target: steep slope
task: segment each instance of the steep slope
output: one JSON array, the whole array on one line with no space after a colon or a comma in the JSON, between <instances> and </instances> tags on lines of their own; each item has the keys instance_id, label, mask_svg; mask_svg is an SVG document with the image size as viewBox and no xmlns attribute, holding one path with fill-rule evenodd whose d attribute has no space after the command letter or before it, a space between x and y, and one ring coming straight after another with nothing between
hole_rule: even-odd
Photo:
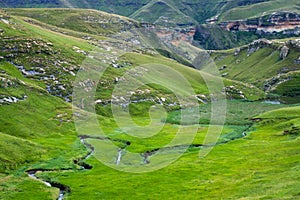
<instances>
[{"instance_id":1,"label":"steep slope","mask_svg":"<svg viewBox=\"0 0 300 200\"><path fill-rule=\"evenodd\" d=\"M0 174L1 178L0 183L1 192L0 199L19 199L23 198L36 199L55 199L58 195L58 189L46 187L43 183L28 177L25 171L32 166L36 168L51 169L55 170L62 169L71 169L76 167L72 161L82 157L86 152L85 148L77 137L74 126L72 122L71 106L62 100L47 93L48 92L40 87L38 81L33 81L23 76L12 64L0 60L0 100L0 114L0 131L1 138L0 149Z\"/></svg>"},{"instance_id":2,"label":"steep slope","mask_svg":"<svg viewBox=\"0 0 300 200\"><path fill-rule=\"evenodd\" d=\"M0 171L1 175L0 186L1 190L0 199L16 199L20 198L35 199L56 199L59 193L57 188L49 188L43 183L28 177L25 171L30 168L39 168L55 170L64 169L72 169L77 167L72 161L86 155L86 150L77 136L72 119L71 105L65 102L66 91L71 92L67 88L58 90L49 90L63 85L67 86L66 81L72 80L70 72L76 68L69 69L82 59L81 54L72 51L72 45L79 46L87 51L91 46L81 40L67 36L64 36L29 25L9 16L2 12L0 26L1 31L0 72L0 128L1 136ZM60 98L52 96L54 95L60 96Z\"/></svg>"},{"instance_id":3,"label":"steep slope","mask_svg":"<svg viewBox=\"0 0 300 200\"><path fill-rule=\"evenodd\" d=\"M234 0L230 1L220 0L215 0L211 1L205 0L187 0L183 1L177 0L156 0L132 1L131 0L110 2L106 1L80 0L74 0L34 1L30 0L26 1L10 0L5 0L0 5L0 7L54 7L77 8L88 8L102 10L107 12L119 14L130 17L141 22L154 25L159 27L162 26L168 29L176 35L180 27L184 33L186 28L192 28L196 31L194 35L194 44L201 48L210 49L228 49L247 44L257 39L263 38L272 39L299 36L300 20L298 16L299 12L299 6L296 0L290 1L287 3L283 0L256 0L252 1L246 0ZM99 24L95 24L99 16L96 12L93 18L87 19L81 14L76 13L77 16L70 16L74 22L76 17L81 17L83 21L94 24L93 27L82 27L81 31L92 33L106 32L103 30L115 30L116 26L113 22L108 28L106 22L102 21L102 30L94 30L99 28ZM42 16L35 16L31 15L32 18L38 18L42 21L53 25L54 23L60 27L69 28L73 30L76 25L66 19L65 24L61 18L56 22L55 17L47 17L47 13ZM129 25L127 22L123 26L127 25L131 26L135 23L131 21ZM122 19L125 23L126 20Z\"/></svg>"},{"instance_id":4,"label":"steep slope","mask_svg":"<svg viewBox=\"0 0 300 200\"><path fill-rule=\"evenodd\" d=\"M142 22L145 22L168 27L174 26L191 25L197 23L193 18L187 15L182 12L170 1L159 1L155 0L150 2L145 6L140 9L131 15L130 17L138 20ZM163 15L160 14L163 13Z\"/></svg>"},{"instance_id":5,"label":"steep slope","mask_svg":"<svg viewBox=\"0 0 300 200\"><path fill-rule=\"evenodd\" d=\"M153 18L157 19L165 17L171 19L175 18L179 18L178 13L183 16L191 22L186 16L188 16L195 21L202 24L205 20L220 14L226 11L228 12L232 9L238 7L242 7L266 1L267 0L257 0L253 1L245 0L236 0L232 1L216 0L211 1L205 0L196 0L198 1L190 0L183 1L175 0L164 0L166 1L150 0L136 1L128 0L122 1L120 0L111 2L106 0L104 1L82 0L57 0L37 1L29 0L25 1L15 0L5 0L0 2L0 7L56 7L79 8L89 8L101 10L126 16L135 16L139 19L143 19L147 22L154 22ZM159 10L162 12L157 12L156 7L160 4ZM149 13L149 8L156 12ZM143 13L148 15L146 16L139 15ZM182 22L186 22L185 20Z\"/></svg>"},{"instance_id":6,"label":"steep slope","mask_svg":"<svg viewBox=\"0 0 300 200\"><path fill-rule=\"evenodd\" d=\"M254 42L246 46L233 50L214 52L212 54L224 77L228 77L228 78L247 82L253 84L267 92L280 98L288 101L288 99L293 102L299 100L299 93L297 84L298 80L300 65L299 59L300 55L299 50L299 39L293 39L285 41L272 41L261 39Z\"/></svg>"},{"instance_id":7,"label":"steep slope","mask_svg":"<svg viewBox=\"0 0 300 200\"><path fill-rule=\"evenodd\" d=\"M294 11L299 12L299 8L298 1L296 0L287 1L283 0L274 0L270 1L260 2L252 5L248 5L240 7L236 7L225 11L225 12L220 15L220 21L228 21L246 19L252 18L259 17L262 15L271 14L274 12L283 11L288 11L292 12Z\"/></svg>"},{"instance_id":8,"label":"steep slope","mask_svg":"<svg viewBox=\"0 0 300 200\"><path fill-rule=\"evenodd\" d=\"M134 1L128 0L124 0L126 1L120 0L113 1L105 0L103 1L85 0L37 0L39 1L33 0L29 0L25 1L19 0L5 0L0 2L0 7L27 8L35 8L33 7L40 8L44 7L53 8L59 8L57 7L66 8L77 8L96 9L106 11L106 12L119 14L124 16L128 16L140 8L144 6L151 1L149 0Z\"/></svg>"},{"instance_id":9,"label":"steep slope","mask_svg":"<svg viewBox=\"0 0 300 200\"><path fill-rule=\"evenodd\" d=\"M93 10L69 9L37 9L15 9L11 10L7 10L8 14L22 16L30 18L35 19L46 24L51 25L65 29L96 35L109 35L134 28L136 28L139 26L138 22L128 18L115 15L108 14L100 11Z\"/></svg>"},{"instance_id":10,"label":"steep slope","mask_svg":"<svg viewBox=\"0 0 300 200\"><path fill-rule=\"evenodd\" d=\"M196 31L194 38L195 39L194 43L200 45L204 48L209 49L227 49L247 44L254 40L262 38L270 39L274 39L294 37L298 37L300 34L300 17L299 12L294 12L287 10L278 12L274 12L271 14L263 13L261 16L252 18L240 19L229 21L223 21L219 23L215 21L209 21L208 24L202 25L197 26Z\"/></svg>"},{"instance_id":11,"label":"steep slope","mask_svg":"<svg viewBox=\"0 0 300 200\"><path fill-rule=\"evenodd\" d=\"M121 54L127 53L131 51L133 52L141 48L158 48L153 43L161 43L158 38L142 34L150 31L139 26L136 22L128 19L95 11L90 11L62 9L54 9L48 10L40 9L36 10L28 9L17 9L15 10L9 10L6 12L15 15L33 17L37 20L30 18L17 17L18 22L32 30L36 34L40 34L40 32L49 29L64 34L79 37L78 42L71 40L62 51L58 51L52 43L55 42L60 46L65 39L59 39L58 36L52 35L50 37L53 41L49 42L41 40L41 44L35 45L31 48L39 48L44 47L45 49L36 50L37 54L33 54L33 57L27 57L28 52L23 52L24 44L28 40L23 41L22 37L12 39L7 37L3 41L5 49L2 53L5 58L16 65L25 67L24 72L34 70L46 70L45 72L39 73L35 73L32 78L38 78L44 81L49 91L58 96L66 97L70 96L70 84L74 78L74 74L79 68L80 61L86 56L88 51L92 50L92 46L84 43L80 44L80 41L88 41L95 45L99 45L104 49L108 48L112 50L106 54L112 60L107 59L106 65L111 66L118 65L130 69L137 61L132 61L125 56L120 58L112 53L114 49ZM161 56L153 50L142 53L151 57L144 59L150 62L167 63L173 63ZM108 76L107 84L111 85L110 88L114 86L113 81L125 71L112 67ZM48 65L46 68L42 67L45 64L42 58L31 59L37 56L46 56L47 54L48 64L51 60L54 69ZM55 60L61 60L65 54L69 54L73 56L72 60L68 58L56 64ZM60 73L59 70L55 72L55 68L64 70L70 75L63 74L59 75L54 73ZM99 38L98 34L113 37L112 39ZM182 73L191 74L192 69L184 69ZM34 66L33 61L39 60L40 68ZM20 53L22 60L13 58ZM94 19L90 23L82 19ZM98 21L103 18L107 19L103 23ZM83 23L85 27L75 25L79 23ZM111 27L105 31L102 26ZM185 67L174 62L175 66L180 65L183 69ZM198 90L199 93L208 93L204 91ZM143 60L142 54L139 59L136 60ZM56 77L54 79L48 76L51 75ZM3 29L5 35L8 30ZM198 82L203 83L200 77ZM123 34L116 34L121 31ZM39 43L33 40L32 43ZM49 22L53 26L48 26ZM12 43L10 46L7 41ZM68 20L73 23L67 23ZM225 84L231 84L230 81ZM84 31L87 35L82 34ZM63 86L66 90L61 89ZM64 20L67 22L60 22ZM192 77L186 76L190 79ZM11 23L9 26L13 26ZM44 36L48 36L46 33ZM43 53L40 55L39 52Z\"/></svg>"}]
</instances>

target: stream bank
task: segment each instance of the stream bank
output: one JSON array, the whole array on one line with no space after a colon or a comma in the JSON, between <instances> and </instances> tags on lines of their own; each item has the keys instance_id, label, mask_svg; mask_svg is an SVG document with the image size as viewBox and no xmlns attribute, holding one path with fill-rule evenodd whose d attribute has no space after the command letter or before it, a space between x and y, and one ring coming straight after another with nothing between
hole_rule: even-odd
<instances>
[{"instance_id":1,"label":"stream bank","mask_svg":"<svg viewBox=\"0 0 300 200\"><path fill-rule=\"evenodd\" d=\"M122 143L125 145L122 147L117 149L117 155L115 163L117 165L120 165L123 153L126 153L126 148L132 144L128 141L119 139L114 139L107 137L94 136L84 135L79 136L81 143L90 151L86 155L73 161L74 164L80 166L81 170L90 170L94 167L84 162L86 160L92 156L95 150L95 148L90 144L86 142L86 138L87 139L108 140ZM72 191L69 186L59 183L50 181L46 181L36 176L37 173L42 172L54 172L71 171L75 169L71 168L67 169L57 169L53 170L49 169L31 169L26 171L27 175L32 178L43 183L47 186L57 188L59 189L59 195L57 200L63 200L66 195ZM160 151L164 151L180 149L185 148L189 149L194 148L199 148L208 146L210 145L196 144L189 145L179 145L167 147L153 149L142 153L140 153L143 164L149 164L150 162L149 158ZM247 136L246 131L249 130L249 126L240 136L242 137L234 138L230 141L242 138ZM230 142L228 141L225 142L217 143L213 145L225 144L224 143Z\"/></svg>"},{"instance_id":2,"label":"stream bank","mask_svg":"<svg viewBox=\"0 0 300 200\"><path fill-rule=\"evenodd\" d=\"M69 171L73 170L73 168L69 168L67 169L53 169L55 170L47 169L31 169L26 171L26 172L29 177L41 182L45 184L46 186L51 187L58 188L59 190L59 195L57 199L58 200L63 200L66 194L70 193L71 191L70 187L66 185L57 182L47 181L46 181L36 176L37 173L42 172L54 172ZM73 161L74 164L80 166L81 170L88 170L92 169L92 166L84 162L84 160L86 160L90 157L91 157L94 152L94 148L90 145L85 142L84 139L80 138L81 143L90 150L86 155L78 159L74 160Z\"/></svg>"}]
</instances>

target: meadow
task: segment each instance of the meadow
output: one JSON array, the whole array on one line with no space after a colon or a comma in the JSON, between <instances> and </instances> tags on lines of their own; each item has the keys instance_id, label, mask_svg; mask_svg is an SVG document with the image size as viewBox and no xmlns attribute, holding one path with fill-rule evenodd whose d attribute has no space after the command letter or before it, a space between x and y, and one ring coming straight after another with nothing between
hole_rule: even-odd
<instances>
[{"instance_id":1,"label":"meadow","mask_svg":"<svg viewBox=\"0 0 300 200\"><path fill-rule=\"evenodd\" d=\"M4 49L0 54L0 99L15 97L21 101L1 103L0 111L0 199L58 199L59 188L46 186L41 180L69 187L64 195L65 199L267 199L300 199L299 170L299 152L300 108L298 104L271 104L264 101L273 94L266 94L262 87L264 81L276 75L266 63L272 63L272 67L277 70L290 64L298 55L294 48L289 55L290 60L278 60L278 51L271 48L263 48L248 57L243 49L238 56L233 56L234 50L212 52L212 56L218 67L227 66L225 70L229 75L221 78L207 72L204 67L202 72L159 54L156 50L136 46L132 52L116 48L116 44L125 46L126 42L122 36L111 41L107 31L87 23L83 31L74 22L63 26L60 20L69 14L62 9L48 11L54 18L50 24L48 17L40 15L45 10L22 10L6 10L13 15L9 19L10 24L0 22L0 29L4 31L0 41ZM176 98L172 90L178 86L175 80L151 75L144 79L149 80L156 78L157 83L146 84L135 89L143 91L132 96L128 107L122 110L118 104L110 106L112 95L119 79L129 71L141 66L149 66L164 66L176 71L190 83L196 104L182 108L175 104ZM92 102L93 114L87 109L89 101L73 105L62 97L74 85L75 78L72 73L91 70L81 63L87 62L85 52L92 52L96 50L101 57L93 60L97 64L101 63L108 69L92 89L84 83L85 89L96 92L92 98L100 103ZM218 113L225 111L226 119L223 123L213 123L215 114L212 110L214 100L206 83L213 83L217 80L222 80L224 88L235 89L228 96ZM297 101L298 70L290 72L294 78L278 86L272 97L286 97L288 93ZM47 69L44 73L33 76L24 75L17 67L22 64L27 71L33 66ZM47 90L50 75L55 75L56 79L51 84L65 87L64 94ZM129 114L132 123L118 124L117 118L113 116L114 106L121 119ZM117 16L103 14L116 22L111 32L117 32L127 21L119 23ZM86 13L82 10L74 10L68 19L75 20ZM165 114L149 112L153 107L165 109ZM120 54L114 63L102 63L115 55ZM36 175L40 180L27 176L30 170L36 170ZM178 87L178 94L190 94L185 89ZM136 125L141 126L144 131L138 136ZM101 16L101 12L88 11L93 16ZM86 35L95 37L92 40L81 38ZM29 17L36 18L34 24L28 21ZM157 169L146 173L138 173L149 169ZM187 113L185 120L181 120L182 113ZM101 49L95 48L95 44L100 44ZM201 157L208 150L208 155ZM195 96L203 98L198 101Z\"/></svg>"}]
</instances>

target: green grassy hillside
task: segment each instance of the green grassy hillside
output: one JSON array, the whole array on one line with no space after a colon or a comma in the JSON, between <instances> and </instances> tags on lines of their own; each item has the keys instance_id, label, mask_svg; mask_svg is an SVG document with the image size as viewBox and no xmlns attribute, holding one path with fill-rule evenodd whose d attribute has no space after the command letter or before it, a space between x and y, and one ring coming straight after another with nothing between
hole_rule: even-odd
<instances>
[{"instance_id":1,"label":"green grassy hillside","mask_svg":"<svg viewBox=\"0 0 300 200\"><path fill-rule=\"evenodd\" d=\"M37 1L29 0L25 1L17 0L4 0L0 2L0 7L11 7L15 8L20 7L25 8L36 7L40 8L45 7L55 8L59 7L70 8L85 8L101 10L106 12L119 14L125 16L130 16L137 19L152 23L157 21L157 22L161 23L165 20L174 21L174 19L178 19L178 24L200 23L200 24L205 22L205 20L221 14L222 19L231 19L236 16L239 16L239 13L247 11L249 17L254 15L259 12L282 9L282 0L277 0L268 1L264 0L256 0L252 1L246 0L235 0L231 1L217 0L207 1L209 0L189 0L187 1L171 0L160 1L156 0L147 0L137 1L127 0L123 1L119 0L111 2L112 1L72 0L65 1L61 0L55 0ZM290 1L289 4L285 4L283 8L292 8L296 5L297 1ZM248 12L249 8L256 11ZM262 8L258 10L257 7ZM261 2L267 2L265 4ZM252 8L253 5L255 9Z\"/></svg>"},{"instance_id":2,"label":"green grassy hillside","mask_svg":"<svg viewBox=\"0 0 300 200\"><path fill-rule=\"evenodd\" d=\"M279 39L286 39L299 36L299 34L295 31L285 33L281 32L275 33L274 31L272 34L263 32L261 33L253 31L229 31L222 29L219 25L215 24L211 25L212 24L203 24L205 25L200 25L196 27L196 32L194 38L194 44L201 48L209 50L222 50L236 48L246 45L256 40L265 38L270 40ZM270 17L267 14L266 17Z\"/></svg>"},{"instance_id":3,"label":"green grassy hillside","mask_svg":"<svg viewBox=\"0 0 300 200\"><path fill-rule=\"evenodd\" d=\"M37 9L15 9L11 10L8 10L8 14L22 16L32 18L44 23L50 25L79 32L87 33L95 35L107 35L127 30L134 27L138 27L138 23L133 20L128 18L115 15L111 15L100 11L93 10L69 9Z\"/></svg>"},{"instance_id":4,"label":"green grassy hillside","mask_svg":"<svg viewBox=\"0 0 300 200\"><path fill-rule=\"evenodd\" d=\"M35 7L84 8L95 9L126 16L141 22L149 23L168 28L185 27L195 26L197 30L194 39L197 44L206 49L228 49L246 44L256 39L263 38L273 39L280 38L286 38L299 35L297 31L292 32L288 31L282 32L265 33L261 31L254 31L246 32L242 31L232 32L226 31L219 26L224 22L227 23L228 21L237 20L261 21L262 16L265 20L263 24L270 24L266 19L270 17L269 15L279 12L294 12L299 13L299 7L296 0L290 1L287 3L283 0L233 0L229 1L221 0L190 0L186 1L174 0L145 0L137 2L129 0L109 2L110 1L72 0L64 1L60 0L52 1L33 1L5 0L1 5L0 1L0 7L28 8ZM52 25L73 30L80 30L81 32L105 35L112 33L116 33L118 28L125 29L136 26L136 22L123 18L113 17L93 11L89 13L89 19L85 12L81 13L73 10L73 15L63 16L64 12L59 10L41 13L34 11L30 14L19 9L17 15L24 15ZM79 27L72 22L89 22ZM123 23L124 27L120 28L119 23ZM211 21L215 24L206 23ZM106 23L108 19L111 23ZM99 19L104 18L105 20Z\"/></svg>"},{"instance_id":5,"label":"green grassy hillside","mask_svg":"<svg viewBox=\"0 0 300 200\"><path fill-rule=\"evenodd\" d=\"M272 1L268 1L246 6L238 7L233 8L225 11L225 12L221 14L219 21L226 21L244 19L258 17L262 16L262 12L263 13L265 14L263 15L270 14L273 12L280 11L290 11L299 12L299 8L298 1L296 0L287 1L283 0L270 0Z\"/></svg>"},{"instance_id":6,"label":"green grassy hillside","mask_svg":"<svg viewBox=\"0 0 300 200\"><path fill-rule=\"evenodd\" d=\"M171 1L151 1L145 6L140 9L131 15L130 16L130 17L138 20L138 21L161 25L168 27L169 26L184 25L193 24L197 23L193 18L180 11L176 5Z\"/></svg>"},{"instance_id":7,"label":"green grassy hillside","mask_svg":"<svg viewBox=\"0 0 300 200\"><path fill-rule=\"evenodd\" d=\"M298 105L273 105L260 100L266 96L263 86L264 81L276 76L279 70L287 67L286 74L280 74L284 80L284 75L293 77L280 84L273 84L269 92L284 97L298 94L298 65L293 61L299 57L296 44L288 43L289 53L284 59L280 59L279 42L266 47L261 47L247 56L247 47L241 49L238 55L234 56L234 50L212 52L211 56L222 70L224 87L222 92L227 94L228 103L225 109L227 117L224 124L220 123L209 125L211 116L217 116L211 109L214 103L219 103L209 90L205 81L212 83L220 79L215 75L209 74L205 68L199 71L164 56L140 41L153 41L129 31L127 25L137 23L132 20L91 10L47 9L12 9L5 12L1 10L0 31L0 139L0 199L57 199L63 187L64 199L146 199L150 197L156 199L234 199L238 198L293 199L299 198L299 136L300 110ZM153 66L167 66L170 72L158 71L165 76L175 70L190 83L194 94L186 98L198 98L199 102L181 109L171 89L177 88L181 95L187 93L177 79L153 75L144 77L157 82L142 86L133 91L125 91L133 94L127 107L122 107L123 96L111 96L118 82L126 81L125 73L130 72L133 77L142 77L147 64ZM81 83L76 82L87 91L96 91L94 96L83 96L77 107L72 107L70 101L79 102L71 96L77 72L95 72L89 61L107 69L97 83L92 81L97 73L80 76ZM145 168L168 161L173 156L183 155L165 168L148 173L133 174L115 170L100 162L104 152L108 165L116 167L120 154L119 167L124 169ZM124 110L129 112L133 121L149 130L145 138L135 137L136 127L129 123L118 124L111 112L111 101L119 109L121 118ZM167 111L166 115L160 114L153 122L149 115L149 107L160 103ZM220 136L212 143L208 143L206 135L212 130L220 130ZM107 29L92 22L88 24L83 18L98 20L107 19ZM88 98L92 98L97 113L92 114L83 109L89 106ZM204 158L199 158L199 153L214 145L213 150ZM90 124L87 120L93 115L100 125ZM27 171L37 170L36 176L38 180L28 176ZM188 114L185 122L180 120L181 111ZM171 141L179 134L180 137L175 146ZM50 182L53 187L47 186L42 180ZM102 128L101 135L93 128ZM199 105L200 120L196 117ZM111 148L109 141L116 145ZM86 156L93 150L92 156Z\"/></svg>"},{"instance_id":8,"label":"green grassy hillside","mask_svg":"<svg viewBox=\"0 0 300 200\"><path fill-rule=\"evenodd\" d=\"M227 78L242 81L253 84L265 91L269 93L272 93L276 96L283 97L282 99L294 101L299 99L299 92L296 85L298 85L298 71L300 68L298 61L299 55L299 47L297 44L297 40L293 39L284 42L280 41L268 41L266 44L263 39L246 46L234 50L222 51L212 53L212 56L220 68L221 73ZM283 47L288 46L287 57L283 58L281 56Z\"/></svg>"},{"instance_id":9,"label":"green grassy hillside","mask_svg":"<svg viewBox=\"0 0 300 200\"><path fill-rule=\"evenodd\" d=\"M199 25L196 30L197 30L194 37L194 43L201 48L211 50L215 50L230 49L236 47L242 46L251 42L259 38L260 38L260 36L254 33L248 32L232 32L224 30L217 25Z\"/></svg>"},{"instance_id":10,"label":"green grassy hillside","mask_svg":"<svg viewBox=\"0 0 300 200\"><path fill-rule=\"evenodd\" d=\"M0 121L1 142L0 147L1 151L0 156L0 172L1 176L0 185L1 190L0 199L17 199L21 198L40 199L56 199L59 190L47 187L42 183L27 177L24 171L34 164L36 168L54 169L67 168L73 169L75 167L72 161L85 154L85 148L76 137L76 133L71 118L71 106L60 99L50 95L33 81L23 78L15 78L22 76L20 72L14 70L15 66L0 61L1 74L0 72L1 84L0 91L1 101L5 98L17 98L17 102L6 101L1 103L0 110L1 114Z\"/></svg>"}]
</instances>

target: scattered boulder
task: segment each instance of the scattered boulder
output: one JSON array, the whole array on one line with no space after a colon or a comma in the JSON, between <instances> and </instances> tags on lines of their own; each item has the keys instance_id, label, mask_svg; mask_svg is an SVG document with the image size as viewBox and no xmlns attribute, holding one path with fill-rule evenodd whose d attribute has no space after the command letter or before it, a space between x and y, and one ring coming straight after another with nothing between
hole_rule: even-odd
<instances>
[{"instance_id":1,"label":"scattered boulder","mask_svg":"<svg viewBox=\"0 0 300 200\"><path fill-rule=\"evenodd\" d=\"M287 43L287 45L290 45L295 48L300 49L300 40L298 39L294 39L296 40L289 40Z\"/></svg>"},{"instance_id":2,"label":"scattered boulder","mask_svg":"<svg viewBox=\"0 0 300 200\"><path fill-rule=\"evenodd\" d=\"M283 67L283 68L279 70L278 74L284 74L289 72L289 68L285 67Z\"/></svg>"},{"instance_id":3,"label":"scattered boulder","mask_svg":"<svg viewBox=\"0 0 300 200\"><path fill-rule=\"evenodd\" d=\"M229 99L246 99L246 98L243 92L235 87L236 86L230 85L232 86L228 86L223 89L223 91Z\"/></svg>"},{"instance_id":4,"label":"scattered boulder","mask_svg":"<svg viewBox=\"0 0 300 200\"><path fill-rule=\"evenodd\" d=\"M0 98L0 105L5 104L3 105L8 105L13 103L17 103L17 102L26 100L27 98L27 97L25 94L22 98L14 97L15 96L10 96L2 98Z\"/></svg>"},{"instance_id":5,"label":"scattered boulder","mask_svg":"<svg viewBox=\"0 0 300 200\"><path fill-rule=\"evenodd\" d=\"M268 92L274 89L279 85L288 81L291 80L291 77L287 75L283 75L279 74L278 75L271 78L265 81L264 86L264 91Z\"/></svg>"},{"instance_id":6,"label":"scattered boulder","mask_svg":"<svg viewBox=\"0 0 300 200\"><path fill-rule=\"evenodd\" d=\"M4 30L2 29L0 29L0 36L3 36L4 32Z\"/></svg>"},{"instance_id":7,"label":"scattered boulder","mask_svg":"<svg viewBox=\"0 0 300 200\"><path fill-rule=\"evenodd\" d=\"M226 69L227 67L227 65L225 65L220 68L218 69L221 71Z\"/></svg>"},{"instance_id":8,"label":"scattered boulder","mask_svg":"<svg viewBox=\"0 0 300 200\"><path fill-rule=\"evenodd\" d=\"M248 50L247 55L249 56L260 49L261 48L268 46L272 44L272 41L265 39L259 39L254 41L248 46Z\"/></svg>"},{"instance_id":9,"label":"scattered boulder","mask_svg":"<svg viewBox=\"0 0 300 200\"><path fill-rule=\"evenodd\" d=\"M80 47L74 46L73 45L73 50L78 53L80 53L84 55L87 55L87 53L79 48Z\"/></svg>"},{"instance_id":10,"label":"scattered boulder","mask_svg":"<svg viewBox=\"0 0 300 200\"><path fill-rule=\"evenodd\" d=\"M283 46L281 49L280 56L281 59L285 59L287 56L289 52L289 48L287 46Z\"/></svg>"},{"instance_id":11,"label":"scattered boulder","mask_svg":"<svg viewBox=\"0 0 300 200\"><path fill-rule=\"evenodd\" d=\"M223 73L221 76L223 77L228 76L228 73Z\"/></svg>"},{"instance_id":12,"label":"scattered boulder","mask_svg":"<svg viewBox=\"0 0 300 200\"><path fill-rule=\"evenodd\" d=\"M195 95L195 96L199 102L206 104L207 104L209 100L208 99L205 95L201 94L197 94L199 95Z\"/></svg>"},{"instance_id":13,"label":"scattered boulder","mask_svg":"<svg viewBox=\"0 0 300 200\"><path fill-rule=\"evenodd\" d=\"M300 64L300 57L293 62L296 64ZM1 59L1 58L0 57L0 59Z\"/></svg>"},{"instance_id":14,"label":"scattered boulder","mask_svg":"<svg viewBox=\"0 0 300 200\"><path fill-rule=\"evenodd\" d=\"M73 71L69 71L69 72L72 76L76 76L76 75Z\"/></svg>"},{"instance_id":15,"label":"scattered boulder","mask_svg":"<svg viewBox=\"0 0 300 200\"><path fill-rule=\"evenodd\" d=\"M236 48L234 54L234 56L238 56L241 50L240 48Z\"/></svg>"},{"instance_id":16,"label":"scattered boulder","mask_svg":"<svg viewBox=\"0 0 300 200\"><path fill-rule=\"evenodd\" d=\"M1 21L4 23L9 25L10 23L7 19L3 19L2 17Z\"/></svg>"},{"instance_id":17,"label":"scattered boulder","mask_svg":"<svg viewBox=\"0 0 300 200\"><path fill-rule=\"evenodd\" d=\"M95 104L101 104L103 102L101 101L103 100L99 99L95 101Z\"/></svg>"},{"instance_id":18,"label":"scattered boulder","mask_svg":"<svg viewBox=\"0 0 300 200\"><path fill-rule=\"evenodd\" d=\"M112 67L115 68L122 68L117 64L112 64Z\"/></svg>"},{"instance_id":19,"label":"scattered boulder","mask_svg":"<svg viewBox=\"0 0 300 200\"><path fill-rule=\"evenodd\" d=\"M247 56L249 56L255 52L259 50L260 47L250 46L249 47L247 52Z\"/></svg>"}]
</instances>

